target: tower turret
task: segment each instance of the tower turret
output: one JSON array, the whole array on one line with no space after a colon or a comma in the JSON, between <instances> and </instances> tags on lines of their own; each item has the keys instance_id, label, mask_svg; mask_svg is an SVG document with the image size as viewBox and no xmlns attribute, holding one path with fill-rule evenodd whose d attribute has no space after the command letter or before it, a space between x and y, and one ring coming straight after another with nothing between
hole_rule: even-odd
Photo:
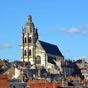
<instances>
[{"instance_id":1,"label":"tower turret","mask_svg":"<svg viewBox=\"0 0 88 88\"><path fill-rule=\"evenodd\" d=\"M38 32L34 25L34 23L32 21L32 16L29 15L27 19L27 21L24 28L22 30L22 47L21 45L22 53L22 61L27 61L31 63L32 64L34 64L35 52L35 48L36 42L38 39Z\"/></svg>"}]
</instances>

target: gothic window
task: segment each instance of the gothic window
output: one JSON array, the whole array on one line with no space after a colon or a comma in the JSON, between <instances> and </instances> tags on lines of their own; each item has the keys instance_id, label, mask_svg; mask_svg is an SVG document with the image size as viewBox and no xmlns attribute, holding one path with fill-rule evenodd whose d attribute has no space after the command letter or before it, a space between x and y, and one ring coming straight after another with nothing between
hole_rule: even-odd
<instances>
[{"instance_id":1,"label":"gothic window","mask_svg":"<svg viewBox=\"0 0 88 88\"><path fill-rule=\"evenodd\" d=\"M31 50L29 48L28 55L31 56Z\"/></svg>"},{"instance_id":2,"label":"gothic window","mask_svg":"<svg viewBox=\"0 0 88 88\"><path fill-rule=\"evenodd\" d=\"M41 64L41 58L42 57L38 56L35 58L35 63L37 64Z\"/></svg>"},{"instance_id":3,"label":"gothic window","mask_svg":"<svg viewBox=\"0 0 88 88\"><path fill-rule=\"evenodd\" d=\"M25 36L24 42L27 43L27 38Z\"/></svg>"},{"instance_id":4,"label":"gothic window","mask_svg":"<svg viewBox=\"0 0 88 88\"><path fill-rule=\"evenodd\" d=\"M28 43L31 43L31 37L28 38Z\"/></svg>"},{"instance_id":5,"label":"gothic window","mask_svg":"<svg viewBox=\"0 0 88 88\"><path fill-rule=\"evenodd\" d=\"M24 56L26 56L26 50L24 50Z\"/></svg>"}]
</instances>

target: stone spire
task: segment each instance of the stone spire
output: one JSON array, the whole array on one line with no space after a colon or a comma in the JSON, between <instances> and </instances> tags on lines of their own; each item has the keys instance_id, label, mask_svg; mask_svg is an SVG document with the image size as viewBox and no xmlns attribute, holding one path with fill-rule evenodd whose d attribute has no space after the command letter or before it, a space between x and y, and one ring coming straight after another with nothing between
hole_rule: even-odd
<instances>
[{"instance_id":1,"label":"stone spire","mask_svg":"<svg viewBox=\"0 0 88 88\"><path fill-rule=\"evenodd\" d=\"M27 18L27 20L23 29L22 30L22 48L21 46L22 52L22 61L24 62L23 66L25 66L25 61L30 62L32 64L36 63L34 61L36 56L35 49L36 51L35 45L36 47L36 42L38 39L38 30L36 29L32 20L32 16L30 14Z\"/></svg>"},{"instance_id":2,"label":"stone spire","mask_svg":"<svg viewBox=\"0 0 88 88\"><path fill-rule=\"evenodd\" d=\"M31 23L32 23L32 16L30 14L28 17L28 22Z\"/></svg>"},{"instance_id":3,"label":"stone spire","mask_svg":"<svg viewBox=\"0 0 88 88\"><path fill-rule=\"evenodd\" d=\"M27 21L24 28L23 27L23 32L26 33L30 33L34 32L35 29L34 24L32 21L32 17L33 16L29 15L28 14Z\"/></svg>"}]
</instances>

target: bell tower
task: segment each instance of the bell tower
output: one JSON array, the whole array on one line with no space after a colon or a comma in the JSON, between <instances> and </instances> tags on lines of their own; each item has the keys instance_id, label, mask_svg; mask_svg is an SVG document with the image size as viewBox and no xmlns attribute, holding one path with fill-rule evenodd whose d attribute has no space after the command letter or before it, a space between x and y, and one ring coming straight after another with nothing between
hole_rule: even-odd
<instances>
[{"instance_id":1,"label":"bell tower","mask_svg":"<svg viewBox=\"0 0 88 88\"><path fill-rule=\"evenodd\" d=\"M38 40L38 33L36 28L35 27L33 22L32 21L32 16L29 15L27 19L27 21L24 28L22 30L22 45L21 46L22 56L21 60L24 62L31 62L29 63L34 64L34 59L36 55L35 53L36 49L35 51L36 47L35 49L36 45L36 41Z\"/></svg>"}]
</instances>

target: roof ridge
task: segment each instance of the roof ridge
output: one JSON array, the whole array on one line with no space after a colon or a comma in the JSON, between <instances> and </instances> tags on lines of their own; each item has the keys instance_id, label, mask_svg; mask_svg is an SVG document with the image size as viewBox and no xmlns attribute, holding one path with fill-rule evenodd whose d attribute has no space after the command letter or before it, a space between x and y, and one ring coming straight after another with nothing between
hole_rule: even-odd
<instances>
[{"instance_id":1,"label":"roof ridge","mask_svg":"<svg viewBox=\"0 0 88 88\"><path fill-rule=\"evenodd\" d=\"M47 43L49 42L38 40L41 42L45 43L56 46L58 45L51 43Z\"/></svg>"}]
</instances>

